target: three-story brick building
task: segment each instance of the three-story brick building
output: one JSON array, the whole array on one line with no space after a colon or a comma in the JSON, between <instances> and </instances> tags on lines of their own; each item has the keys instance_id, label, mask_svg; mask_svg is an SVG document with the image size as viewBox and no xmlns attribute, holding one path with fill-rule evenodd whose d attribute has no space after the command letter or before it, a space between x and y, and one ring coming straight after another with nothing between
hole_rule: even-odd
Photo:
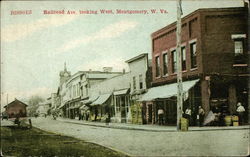
<instances>
[{"instance_id":1,"label":"three-story brick building","mask_svg":"<svg viewBox=\"0 0 250 157\"><path fill-rule=\"evenodd\" d=\"M248 15L247 8L227 8L205 9L199 9L188 15L182 18L181 42L183 83L184 89L184 110L189 106L192 111L192 115L191 124L195 124L199 104L204 108L206 114L216 106L217 106L224 115L229 114L236 114L236 103L241 101L245 108L248 108L247 96L247 82L249 75L247 71L249 54L247 54L247 32L249 27L247 24ZM158 119L157 111L160 107L164 109L164 119L166 124L176 124L176 93L177 89L176 82L177 73L176 44L176 23L173 23L155 32L151 35L152 39L152 71L153 75L152 88L145 94L141 100L147 104L147 123L157 123Z\"/></svg>"}]
</instances>

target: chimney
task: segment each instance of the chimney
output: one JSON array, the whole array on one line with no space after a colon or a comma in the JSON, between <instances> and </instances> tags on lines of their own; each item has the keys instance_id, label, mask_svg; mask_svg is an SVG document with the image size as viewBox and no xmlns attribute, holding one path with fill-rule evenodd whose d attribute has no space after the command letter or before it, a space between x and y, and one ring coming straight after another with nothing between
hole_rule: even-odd
<instances>
[{"instance_id":1,"label":"chimney","mask_svg":"<svg viewBox=\"0 0 250 157\"><path fill-rule=\"evenodd\" d=\"M90 73L92 70L93 69L89 69Z\"/></svg>"},{"instance_id":2,"label":"chimney","mask_svg":"<svg viewBox=\"0 0 250 157\"><path fill-rule=\"evenodd\" d=\"M122 72L124 75L126 71L124 68Z\"/></svg>"},{"instance_id":3,"label":"chimney","mask_svg":"<svg viewBox=\"0 0 250 157\"><path fill-rule=\"evenodd\" d=\"M103 67L103 72L112 72L112 67Z\"/></svg>"}]
</instances>

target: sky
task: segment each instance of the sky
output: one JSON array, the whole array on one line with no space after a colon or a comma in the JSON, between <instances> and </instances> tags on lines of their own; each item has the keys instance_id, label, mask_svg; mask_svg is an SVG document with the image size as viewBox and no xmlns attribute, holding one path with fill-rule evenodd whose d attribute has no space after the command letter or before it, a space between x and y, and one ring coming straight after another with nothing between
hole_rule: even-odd
<instances>
[{"instance_id":1,"label":"sky","mask_svg":"<svg viewBox=\"0 0 250 157\"><path fill-rule=\"evenodd\" d=\"M50 96L51 93L56 92L59 82L59 72L64 69L64 63L66 62L68 70L73 74L78 71L87 70L102 70L102 67L109 66L113 67L113 71L121 71L125 68L128 72L128 67L125 61L142 53L149 53L149 58L151 55L151 34L176 20L176 1L164 1L159 1L59 1L1 1L1 106L6 104L8 94L8 102L13 101L15 98L23 100L27 99L33 95L39 95L45 98ZM206 1L198 0L188 1L182 1L183 16L184 16L200 8L237 7L243 6L243 0L216 0ZM116 9L129 10L147 10L149 14L116 14ZM44 14L43 10L64 10L66 14L58 15ZM32 14L11 15L11 11L18 11L20 10L32 10ZM93 10L98 12L98 14L79 14L79 10ZM100 14L101 9L112 10L114 14ZM77 12L75 14L67 14L68 10ZM152 9L157 9L157 13L151 13ZM161 14L160 9L167 10Z\"/></svg>"}]
</instances>

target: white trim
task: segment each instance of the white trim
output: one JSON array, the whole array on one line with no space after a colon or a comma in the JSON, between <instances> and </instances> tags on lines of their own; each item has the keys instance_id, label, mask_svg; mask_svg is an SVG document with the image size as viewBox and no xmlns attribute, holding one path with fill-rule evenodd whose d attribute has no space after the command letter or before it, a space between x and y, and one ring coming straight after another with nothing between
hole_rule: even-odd
<instances>
[{"instance_id":1,"label":"white trim","mask_svg":"<svg viewBox=\"0 0 250 157\"><path fill-rule=\"evenodd\" d=\"M160 53L158 53L153 56L155 57L160 56Z\"/></svg>"},{"instance_id":2,"label":"white trim","mask_svg":"<svg viewBox=\"0 0 250 157\"><path fill-rule=\"evenodd\" d=\"M175 49L175 52L177 47L173 47L169 49L170 52L174 51Z\"/></svg>"},{"instance_id":3,"label":"white trim","mask_svg":"<svg viewBox=\"0 0 250 157\"><path fill-rule=\"evenodd\" d=\"M231 37L233 39L241 39L246 38L246 34L232 34Z\"/></svg>"},{"instance_id":4,"label":"white trim","mask_svg":"<svg viewBox=\"0 0 250 157\"><path fill-rule=\"evenodd\" d=\"M196 68L191 68L190 71L194 71L198 69L198 67L194 67Z\"/></svg>"},{"instance_id":5,"label":"white trim","mask_svg":"<svg viewBox=\"0 0 250 157\"><path fill-rule=\"evenodd\" d=\"M186 41L185 43L183 43L181 44L181 48L184 47L188 46L187 45Z\"/></svg>"},{"instance_id":6,"label":"white trim","mask_svg":"<svg viewBox=\"0 0 250 157\"><path fill-rule=\"evenodd\" d=\"M163 55L169 52L169 50L164 50L163 52L162 50L162 55Z\"/></svg>"},{"instance_id":7,"label":"white trim","mask_svg":"<svg viewBox=\"0 0 250 157\"><path fill-rule=\"evenodd\" d=\"M247 64L233 64L233 67L247 67L249 65Z\"/></svg>"},{"instance_id":8,"label":"white trim","mask_svg":"<svg viewBox=\"0 0 250 157\"><path fill-rule=\"evenodd\" d=\"M196 38L191 40L190 39L189 44L195 43L193 42L197 42L197 39Z\"/></svg>"}]
</instances>

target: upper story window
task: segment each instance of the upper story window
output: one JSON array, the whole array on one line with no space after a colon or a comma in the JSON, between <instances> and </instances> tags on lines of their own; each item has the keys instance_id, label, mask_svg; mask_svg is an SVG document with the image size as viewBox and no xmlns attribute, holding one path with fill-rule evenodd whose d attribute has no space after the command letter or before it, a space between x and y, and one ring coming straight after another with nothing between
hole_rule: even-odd
<instances>
[{"instance_id":1,"label":"upper story window","mask_svg":"<svg viewBox=\"0 0 250 157\"><path fill-rule=\"evenodd\" d=\"M190 44L190 48L191 62L191 68L197 68L197 55L196 42L194 42Z\"/></svg>"},{"instance_id":2,"label":"upper story window","mask_svg":"<svg viewBox=\"0 0 250 157\"><path fill-rule=\"evenodd\" d=\"M185 46L181 48L182 56L182 70L185 71L186 69L186 50Z\"/></svg>"},{"instance_id":3,"label":"upper story window","mask_svg":"<svg viewBox=\"0 0 250 157\"><path fill-rule=\"evenodd\" d=\"M177 71L177 59L176 50L174 50L171 52L172 58L172 73L176 73Z\"/></svg>"},{"instance_id":4,"label":"upper story window","mask_svg":"<svg viewBox=\"0 0 250 157\"><path fill-rule=\"evenodd\" d=\"M76 95L76 87L77 86L73 85L73 99Z\"/></svg>"},{"instance_id":5,"label":"upper story window","mask_svg":"<svg viewBox=\"0 0 250 157\"><path fill-rule=\"evenodd\" d=\"M244 53L244 41L246 37L246 34L235 34L231 35L231 36L234 41L234 53L235 57L234 60L234 64L246 64L247 62L247 57L243 55Z\"/></svg>"},{"instance_id":6,"label":"upper story window","mask_svg":"<svg viewBox=\"0 0 250 157\"><path fill-rule=\"evenodd\" d=\"M133 80L133 89L136 90L136 77L134 75Z\"/></svg>"},{"instance_id":7,"label":"upper story window","mask_svg":"<svg viewBox=\"0 0 250 157\"><path fill-rule=\"evenodd\" d=\"M243 41L241 40L236 40L234 41L235 53L236 57L238 55L242 55L243 53Z\"/></svg>"},{"instance_id":8,"label":"upper story window","mask_svg":"<svg viewBox=\"0 0 250 157\"><path fill-rule=\"evenodd\" d=\"M159 77L160 75L160 59L158 55L155 59L156 69L156 77Z\"/></svg>"},{"instance_id":9,"label":"upper story window","mask_svg":"<svg viewBox=\"0 0 250 157\"><path fill-rule=\"evenodd\" d=\"M168 73L168 56L166 52L163 56L163 71L164 75L167 75Z\"/></svg>"},{"instance_id":10,"label":"upper story window","mask_svg":"<svg viewBox=\"0 0 250 157\"><path fill-rule=\"evenodd\" d=\"M139 88L142 89L143 89L143 80L142 75L139 75Z\"/></svg>"},{"instance_id":11,"label":"upper story window","mask_svg":"<svg viewBox=\"0 0 250 157\"><path fill-rule=\"evenodd\" d=\"M80 96L80 87L78 83L77 86L77 96Z\"/></svg>"}]
</instances>

